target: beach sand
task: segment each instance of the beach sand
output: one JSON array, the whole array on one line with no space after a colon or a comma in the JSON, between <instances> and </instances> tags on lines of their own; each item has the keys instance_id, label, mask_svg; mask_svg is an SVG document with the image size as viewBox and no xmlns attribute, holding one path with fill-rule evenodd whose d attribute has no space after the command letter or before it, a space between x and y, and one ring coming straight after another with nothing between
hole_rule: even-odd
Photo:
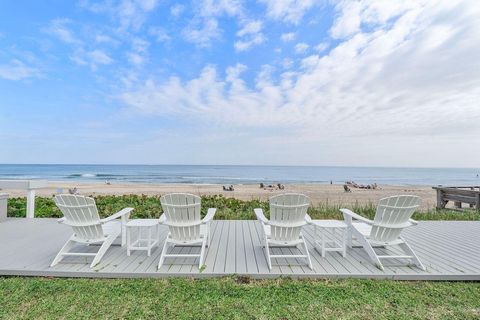
<instances>
[{"instance_id":1,"label":"beach sand","mask_svg":"<svg viewBox=\"0 0 480 320\"><path fill-rule=\"evenodd\" d=\"M375 203L381 198L399 194L416 195L422 197L422 209L434 208L436 200L435 191L429 186L406 186L380 185L377 190L359 189L351 188L352 192L348 193L344 192L343 185L315 184L285 184L285 190L263 190L258 184L240 185L235 185L235 191L231 192L223 191L222 185L212 184L155 184L115 183L109 185L100 183L70 182L60 181L62 182L49 182L49 187L45 189L40 189L35 193L39 196L51 196L59 191L67 193L69 188L77 188L79 194L88 195L113 195L134 194L157 195L173 192L186 192L201 195L210 195L221 194L227 197L232 197L244 200L259 199L266 200L273 195L285 192L303 193L310 197L313 204L326 203L333 205L346 205ZM0 191L8 193L12 197L26 196L25 190L16 190L10 189Z\"/></svg>"}]
</instances>

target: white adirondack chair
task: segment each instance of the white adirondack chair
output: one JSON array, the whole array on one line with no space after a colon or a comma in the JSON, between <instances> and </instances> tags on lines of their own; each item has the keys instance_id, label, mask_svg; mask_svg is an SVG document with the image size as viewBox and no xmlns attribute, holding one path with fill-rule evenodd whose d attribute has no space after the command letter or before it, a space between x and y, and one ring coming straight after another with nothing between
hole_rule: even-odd
<instances>
[{"instance_id":1,"label":"white adirondack chair","mask_svg":"<svg viewBox=\"0 0 480 320\"><path fill-rule=\"evenodd\" d=\"M159 270L163 264L166 257L199 257L199 270L202 266L204 261L206 247L210 245L210 223L216 213L216 208L209 208L205 217L201 220L201 198L192 194L180 193L172 193L161 197L161 203L164 213L160 218L160 222L168 226L169 231L163 247L158 266ZM168 253L168 249L176 245L189 246L197 245L201 244L201 249L200 254L186 254Z\"/></svg>"},{"instance_id":2,"label":"white adirondack chair","mask_svg":"<svg viewBox=\"0 0 480 320\"><path fill-rule=\"evenodd\" d=\"M404 195L382 198L378 203L374 220L370 220L355 213L348 209L340 209L349 228L348 240L350 248L352 245L352 237L355 237L366 251L370 258L379 269L384 270L381 259L407 259L412 260L414 264L422 270L426 270L424 266L414 252L401 235L403 229L417 224L418 223L410 218L414 212L419 206L421 202L420 198L416 196ZM373 247L383 247L397 245L407 254L405 255L378 255Z\"/></svg>"},{"instance_id":3,"label":"white adirondack chair","mask_svg":"<svg viewBox=\"0 0 480 320\"><path fill-rule=\"evenodd\" d=\"M90 266L92 268L99 263L103 256L116 238L122 233L122 245L125 245L125 234L124 229L133 208L125 208L113 215L103 219L100 219L94 198L79 195L66 194L56 195L54 201L65 217L59 220L59 222L72 227L74 234L70 237L52 262L50 267L54 266L66 256L95 256ZM88 245L102 243L97 253L69 252L77 243ZM115 220L121 217L121 221Z\"/></svg>"},{"instance_id":4,"label":"white adirondack chair","mask_svg":"<svg viewBox=\"0 0 480 320\"><path fill-rule=\"evenodd\" d=\"M291 193L274 196L270 198L270 221L265 217L262 209L254 209L255 215L262 225L264 246L270 271L272 267L271 258L305 258L309 267L313 270L312 264L306 242L302 234L302 227L307 224L307 220L311 220L307 212L311 200L307 196L300 194L295 194ZM293 254L288 255L274 254L270 254L270 249L272 246L283 247L296 247L303 244L304 250L304 254L297 255Z\"/></svg>"}]
</instances>

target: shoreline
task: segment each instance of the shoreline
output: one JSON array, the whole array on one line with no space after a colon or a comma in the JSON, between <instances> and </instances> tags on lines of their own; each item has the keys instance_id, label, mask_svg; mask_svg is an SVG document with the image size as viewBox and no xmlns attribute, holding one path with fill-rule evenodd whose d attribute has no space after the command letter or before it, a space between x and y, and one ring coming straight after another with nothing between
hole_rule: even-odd
<instances>
[{"instance_id":1,"label":"shoreline","mask_svg":"<svg viewBox=\"0 0 480 320\"><path fill-rule=\"evenodd\" d=\"M114 183L108 184L97 182L61 181L48 181L48 188L36 190L36 195L42 197L50 197L57 193L68 193L68 189L77 188L78 194L89 195L122 195L131 194L151 196L175 192L184 192L199 195L221 195L242 200L249 200L256 199L265 200L274 195L282 193L303 193L310 197L313 205L328 203L334 205L376 204L382 198L394 195L405 194L419 196L422 200L421 209L430 209L435 207L436 201L436 194L431 186L399 185L378 185L378 189L362 189L350 188L352 192L345 192L342 184L326 184L314 183L284 184L285 190L273 189L261 189L258 184L234 184L235 191L224 191L221 184L214 184L154 183ZM0 190L0 192L8 193L10 197L26 197L26 190L10 189Z\"/></svg>"}]
</instances>

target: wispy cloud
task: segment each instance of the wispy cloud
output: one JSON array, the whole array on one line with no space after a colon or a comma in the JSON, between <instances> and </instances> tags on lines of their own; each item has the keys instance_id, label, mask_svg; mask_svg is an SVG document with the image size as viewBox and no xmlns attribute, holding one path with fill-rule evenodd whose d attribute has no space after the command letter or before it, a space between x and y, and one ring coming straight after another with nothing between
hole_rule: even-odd
<instances>
[{"instance_id":1,"label":"wispy cloud","mask_svg":"<svg viewBox=\"0 0 480 320\"><path fill-rule=\"evenodd\" d=\"M9 63L5 64L0 64L0 78L17 81L29 78L39 77L41 73L37 68L31 67L26 65L21 61L16 59L12 59Z\"/></svg>"},{"instance_id":2,"label":"wispy cloud","mask_svg":"<svg viewBox=\"0 0 480 320\"><path fill-rule=\"evenodd\" d=\"M235 49L238 51L245 51L256 45L263 43L267 39L261 31L263 26L261 21L256 20L245 23L243 27L238 31L236 35L241 38L241 40L237 40L234 45Z\"/></svg>"},{"instance_id":3,"label":"wispy cloud","mask_svg":"<svg viewBox=\"0 0 480 320\"><path fill-rule=\"evenodd\" d=\"M306 52L309 47L310 46L306 43L302 43L304 42L300 43L297 43L295 46L295 53L300 54L302 54Z\"/></svg>"},{"instance_id":4,"label":"wispy cloud","mask_svg":"<svg viewBox=\"0 0 480 320\"><path fill-rule=\"evenodd\" d=\"M224 16L235 17L239 17L243 20L243 8L239 0L202 0L195 3L194 16L186 28L185 27L182 33L185 39L201 47L206 47L210 45L212 41L220 38L223 31L220 27L218 21L218 17Z\"/></svg>"},{"instance_id":5,"label":"wispy cloud","mask_svg":"<svg viewBox=\"0 0 480 320\"><path fill-rule=\"evenodd\" d=\"M283 42L287 42L292 41L295 39L295 34L294 32L290 32L288 33L284 33L281 35L281 39Z\"/></svg>"},{"instance_id":6,"label":"wispy cloud","mask_svg":"<svg viewBox=\"0 0 480 320\"><path fill-rule=\"evenodd\" d=\"M321 3L323 1L313 0L305 0L301 1L293 0L260 0L260 2L266 5L266 13L268 17L279 20L295 24L299 23L307 11L316 5Z\"/></svg>"},{"instance_id":7,"label":"wispy cloud","mask_svg":"<svg viewBox=\"0 0 480 320\"><path fill-rule=\"evenodd\" d=\"M155 37L158 42L164 42L170 40L171 38L166 29L162 27L150 27L149 30L149 34Z\"/></svg>"},{"instance_id":8,"label":"wispy cloud","mask_svg":"<svg viewBox=\"0 0 480 320\"><path fill-rule=\"evenodd\" d=\"M158 0L135 0L105 1L95 2L87 0L80 1L80 6L85 9L98 14L108 14L116 21L117 21L121 30L127 30L131 29L134 31L138 31L143 25L147 17L147 14L155 9L158 4Z\"/></svg>"},{"instance_id":9,"label":"wispy cloud","mask_svg":"<svg viewBox=\"0 0 480 320\"><path fill-rule=\"evenodd\" d=\"M69 44L73 44L77 45L82 43L73 33L68 27L71 22L69 19L63 18L61 19L55 19L51 21L49 25L45 29L46 32L51 34L55 36L62 41Z\"/></svg>"},{"instance_id":10,"label":"wispy cloud","mask_svg":"<svg viewBox=\"0 0 480 320\"><path fill-rule=\"evenodd\" d=\"M211 41L220 38L222 32L220 28L216 19L209 19L202 22L200 26L196 24L192 24L188 27L184 29L182 33L184 38L188 41L193 43L201 47L205 47L210 45Z\"/></svg>"},{"instance_id":11,"label":"wispy cloud","mask_svg":"<svg viewBox=\"0 0 480 320\"><path fill-rule=\"evenodd\" d=\"M323 42L319 44L314 47L316 51L320 52L319 53L323 52L328 49L329 45L328 43L324 42Z\"/></svg>"},{"instance_id":12,"label":"wispy cloud","mask_svg":"<svg viewBox=\"0 0 480 320\"><path fill-rule=\"evenodd\" d=\"M132 50L129 52L127 54L129 62L137 66L144 64L147 59L148 49L148 48L150 44L149 42L143 39L139 38L134 38L132 41Z\"/></svg>"},{"instance_id":13,"label":"wispy cloud","mask_svg":"<svg viewBox=\"0 0 480 320\"><path fill-rule=\"evenodd\" d=\"M75 50L72 56L70 57L72 61L80 65L89 65L92 70L96 70L99 65L109 65L115 61L107 54L101 50L96 49L91 51L86 51L80 47L79 49Z\"/></svg>"},{"instance_id":14,"label":"wispy cloud","mask_svg":"<svg viewBox=\"0 0 480 320\"><path fill-rule=\"evenodd\" d=\"M185 10L185 6L181 4L175 4L170 8L170 12L172 16L177 17L179 17Z\"/></svg>"}]
</instances>

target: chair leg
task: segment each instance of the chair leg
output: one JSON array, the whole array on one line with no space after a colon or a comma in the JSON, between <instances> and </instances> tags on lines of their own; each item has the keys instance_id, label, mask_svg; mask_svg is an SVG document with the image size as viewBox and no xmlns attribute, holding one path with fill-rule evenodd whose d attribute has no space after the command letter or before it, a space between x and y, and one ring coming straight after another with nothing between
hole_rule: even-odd
<instances>
[{"instance_id":1,"label":"chair leg","mask_svg":"<svg viewBox=\"0 0 480 320\"><path fill-rule=\"evenodd\" d=\"M352 228L353 228L352 226L348 226L346 233L347 232L346 238L347 236L347 246L351 249L353 247L352 234Z\"/></svg>"},{"instance_id":2,"label":"chair leg","mask_svg":"<svg viewBox=\"0 0 480 320\"><path fill-rule=\"evenodd\" d=\"M131 229L132 228L128 227L126 229L126 238L127 252L127 256L130 256L131 254L131 242L132 244L131 237Z\"/></svg>"},{"instance_id":3,"label":"chair leg","mask_svg":"<svg viewBox=\"0 0 480 320\"><path fill-rule=\"evenodd\" d=\"M152 240L152 236L151 227L148 227L148 238L147 242L148 240L147 249L147 256L150 257L151 255L151 251L152 245L151 247Z\"/></svg>"},{"instance_id":4,"label":"chair leg","mask_svg":"<svg viewBox=\"0 0 480 320\"><path fill-rule=\"evenodd\" d=\"M167 235L167 239L166 237L164 244L160 258L158 266L158 269L160 269L163 264L163 263L165 259L165 255L167 252L169 246L168 237Z\"/></svg>"},{"instance_id":5,"label":"chair leg","mask_svg":"<svg viewBox=\"0 0 480 320\"><path fill-rule=\"evenodd\" d=\"M306 258L309 268L313 271L314 271L310 256L306 242L303 236L301 236L301 237L303 241L303 245L305 249L305 252L307 259Z\"/></svg>"},{"instance_id":6,"label":"chair leg","mask_svg":"<svg viewBox=\"0 0 480 320\"><path fill-rule=\"evenodd\" d=\"M210 222L208 222L207 225L207 246L210 247L211 240L210 229Z\"/></svg>"},{"instance_id":7,"label":"chair leg","mask_svg":"<svg viewBox=\"0 0 480 320\"><path fill-rule=\"evenodd\" d=\"M207 242L205 238L202 243L201 251L200 256L199 267L200 271L203 265L205 252L205 248L207 244Z\"/></svg>"},{"instance_id":8,"label":"chair leg","mask_svg":"<svg viewBox=\"0 0 480 320\"><path fill-rule=\"evenodd\" d=\"M415 265L416 266L421 269L421 270L426 271L426 269L424 265L421 262L418 257L409 245L405 242L402 243L398 245L402 248L407 254L412 256L413 257L412 259Z\"/></svg>"},{"instance_id":9,"label":"chair leg","mask_svg":"<svg viewBox=\"0 0 480 320\"><path fill-rule=\"evenodd\" d=\"M113 235L109 235L107 238L100 247L100 248L94 258L90 266L90 268L92 268L99 263L102 258L111 245L118 236L118 234L111 234Z\"/></svg>"},{"instance_id":10,"label":"chair leg","mask_svg":"<svg viewBox=\"0 0 480 320\"><path fill-rule=\"evenodd\" d=\"M376 253L371 245L362 234L358 233L359 234L355 234L356 239L357 239L365 250L372 261L377 267L378 268L383 271L385 269L384 268L381 262Z\"/></svg>"},{"instance_id":11,"label":"chair leg","mask_svg":"<svg viewBox=\"0 0 480 320\"><path fill-rule=\"evenodd\" d=\"M270 255L269 250L268 240L265 237L265 251L268 265L270 272L272 268L272 267Z\"/></svg>"},{"instance_id":12,"label":"chair leg","mask_svg":"<svg viewBox=\"0 0 480 320\"><path fill-rule=\"evenodd\" d=\"M76 242L71 239L75 236L72 235L67 241L58 253L52 262L50 266L51 267L55 266L57 264L62 260L64 253L67 253L73 247L75 243Z\"/></svg>"}]
</instances>

